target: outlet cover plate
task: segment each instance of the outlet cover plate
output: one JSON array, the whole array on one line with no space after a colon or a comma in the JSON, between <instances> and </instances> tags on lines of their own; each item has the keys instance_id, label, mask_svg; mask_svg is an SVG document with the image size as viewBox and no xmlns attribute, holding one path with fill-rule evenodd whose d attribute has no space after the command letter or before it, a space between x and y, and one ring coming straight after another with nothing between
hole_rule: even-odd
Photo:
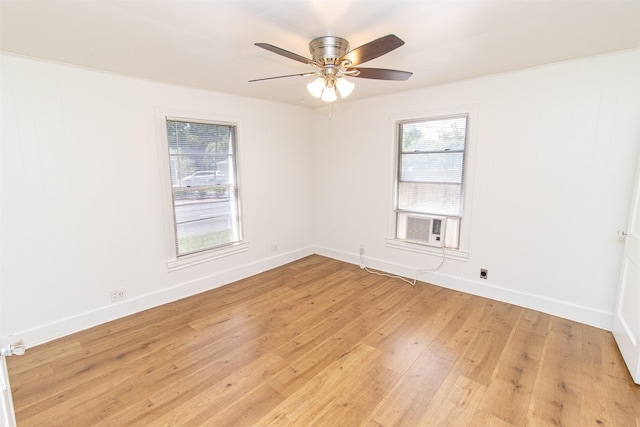
<instances>
[{"instance_id":1,"label":"outlet cover plate","mask_svg":"<svg viewBox=\"0 0 640 427\"><path fill-rule=\"evenodd\" d=\"M111 302L115 302L126 299L126 289L124 288L117 288L119 289L114 289L110 291L110 298Z\"/></svg>"}]
</instances>

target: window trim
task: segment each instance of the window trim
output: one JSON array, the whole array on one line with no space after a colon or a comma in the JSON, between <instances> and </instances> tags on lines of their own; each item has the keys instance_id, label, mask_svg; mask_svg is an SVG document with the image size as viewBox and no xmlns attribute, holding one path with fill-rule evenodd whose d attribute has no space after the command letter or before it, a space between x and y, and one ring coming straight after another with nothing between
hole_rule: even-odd
<instances>
[{"instance_id":1,"label":"window trim","mask_svg":"<svg viewBox=\"0 0 640 427\"><path fill-rule=\"evenodd\" d=\"M411 242L393 237L394 238L386 238L385 241L386 246L390 248L403 250L413 252L432 255L441 257L444 253L445 258L463 261L467 261L469 258L469 251L459 249L441 248L434 247Z\"/></svg>"},{"instance_id":2,"label":"window trim","mask_svg":"<svg viewBox=\"0 0 640 427\"><path fill-rule=\"evenodd\" d=\"M467 115L466 153L464 157L462 184L463 197L461 203L462 215L460 225L459 247L455 249L446 248L444 252L446 258L464 261L468 260L471 236L470 226L472 214L475 161L477 141L477 135L479 108L479 104L465 104L461 105L421 111L417 111L398 114L390 117L391 137L393 141L391 145L392 153L390 160L393 177L391 184L390 200L391 204L388 215L388 226L387 233L389 237L385 239L386 246L390 248L404 250L432 255L442 256L443 249L406 241L396 237L397 217L397 207L400 153L399 146L400 140L399 136L400 124L433 119Z\"/></svg>"},{"instance_id":3,"label":"window trim","mask_svg":"<svg viewBox=\"0 0 640 427\"><path fill-rule=\"evenodd\" d=\"M235 127L236 169L237 179L236 184L237 188L241 189L241 162L237 160L241 157L240 142L240 130L242 120L238 118L210 112L199 112L159 107L155 107L155 122L157 138L157 145L160 179L160 189L162 194L163 216L165 243L165 257L168 271L175 271L249 250L249 243L244 235L242 208L242 190L239 191L237 204L241 240L204 251L178 256L176 244L174 208L173 203L173 191L169 166L170 162L169 155L166 121L171 119L189 121L196 121L216 124L231 125Z\"/></svg>"}]
</instances>

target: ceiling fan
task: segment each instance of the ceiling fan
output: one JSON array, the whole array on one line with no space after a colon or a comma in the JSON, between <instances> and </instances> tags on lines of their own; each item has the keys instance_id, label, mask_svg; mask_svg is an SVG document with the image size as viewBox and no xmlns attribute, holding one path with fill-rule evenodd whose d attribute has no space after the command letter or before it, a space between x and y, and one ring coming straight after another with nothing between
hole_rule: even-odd
<instances>
[{"instance_id":1,"label":"ceiling fan","mask_svg":"<svg viewBox=\"0 0 640 427\"><path fill-rule=\"evenodd\" d=\"M274 53L309 65L315 69L311 72L249 80L252 82L298 76L308 77L316 75L316 79L307 85L308 90L314 97L319 98L326 102L332 102L337 99L336 88L343 99L349 95L354 88L354 84L346 80L345 77L354 77L371 79L403 81L407 80L412 74L411 72L377 68L364 68L359 65L388 53L404 44L403 40L392 34L388 34L349 51L349 44L346 39L334 36L324 36L313 39L309 44L309 48L312 58L310 59L267 43L255 43L255 45Z\"/></svg>"}]
</instances>

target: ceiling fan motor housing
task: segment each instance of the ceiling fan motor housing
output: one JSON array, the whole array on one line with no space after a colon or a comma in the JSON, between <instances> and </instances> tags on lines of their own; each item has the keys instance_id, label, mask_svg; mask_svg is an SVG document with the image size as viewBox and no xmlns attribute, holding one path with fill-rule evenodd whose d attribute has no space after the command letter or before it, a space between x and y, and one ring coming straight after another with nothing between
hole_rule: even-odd
<instances>
[{"instance_id":1,"label":"ceiling fan motor housing","mask_svg":"<svg viewBox=\"0 0 640 427\"><path fill-rule=\"evenodd\" d=\"M313 61L321 65L341 65L336 63L336 61L347 53L349 49L349 44L347 40L343 38L332 36L323 36L325 37L314 38L309 44L309 48Z\"/></svg>"}]
</instances>

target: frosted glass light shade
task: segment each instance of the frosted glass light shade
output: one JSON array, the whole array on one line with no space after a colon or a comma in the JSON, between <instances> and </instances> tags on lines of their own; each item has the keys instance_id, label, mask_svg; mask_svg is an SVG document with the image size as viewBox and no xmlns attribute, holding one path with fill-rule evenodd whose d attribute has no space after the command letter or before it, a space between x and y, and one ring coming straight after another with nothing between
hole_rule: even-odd
<instances>
[{"instance_id":1,"label":"frosted glass light shade","mask_svg":"<svg viewBox=\"0 0 640 427\"><path fill-rule=\"evenodd\" d=\"M325 102L332 102L336 100L337 96L335 91L335 87L326 87L322 93L321 100Z\"/></svg>"},{"instance_id":2,"label":"frosted glass light shade","mask_svg":"<svg viewBox=\"0 0 640 427\"><path fill-rule=\"evenodd\" d=\"M325 84L324 79L320 77L317 78L307 85L307 88L310 94L316 98L320 98L322 95Z\"/></svg>"},{"instance_id":3,"label":"frosted glass light shade","mask_svg":"<svg viewBox=\"0 0 640 427\"><path fill-rule=\"evenodd\" d=\"M332 102L337 99L336 88L342 98L346 98L352 91L355 85L352 83L341 77L335 80L335 86L333 82L329 82L323 77L318 77L311 82L307 84L307 88L310 94L315 97L320 99L325 102Z\"/></svg>"},{"instance_id":4,"label":"frosted glass light shade","mask_svg":"<svg viewBox=\"0 0 640 427\"><path fill-rule=\"evenodd\" d=\"M336 86L342 98L345 98L350 95L350 94L353 90L355 85L352 82L348 81L344 78L338 78L336 81Z\"/></svg>"}]
</instances>

